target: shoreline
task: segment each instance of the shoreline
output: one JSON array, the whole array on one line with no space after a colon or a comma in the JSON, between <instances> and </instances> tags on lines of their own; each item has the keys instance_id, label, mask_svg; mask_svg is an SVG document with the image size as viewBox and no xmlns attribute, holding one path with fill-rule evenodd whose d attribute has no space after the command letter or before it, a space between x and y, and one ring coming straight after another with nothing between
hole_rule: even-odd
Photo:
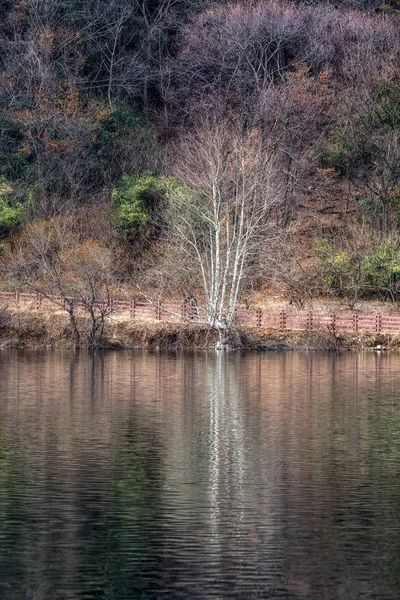
<instances>
[{"instance_id":1,"label":"shoreline","mask_svg":"<svg viewBox=\"0 0 400 600\"><path fill-rule=\"evenodd\" d=\"M142 349L172 351L191 349L213 349L217 341L217 332L203 325L192 325L182 322L164 321L160 322L152 321L142 322L108 318L98 348L111 350ZM237 329L238 350L259 351L290 351L301 350L318 351L380 350L400 350L400 335L363 333L334 335L327 330L313 331L276 330L250 327ZM9 318L0 323L0 349L75 349L70 324L67 314L58 312L12 311ZM87 318L79 317L79 328L84 341L88 325ZM81 348L87 347L82 343Z\"/></svg>"}]
</instances>

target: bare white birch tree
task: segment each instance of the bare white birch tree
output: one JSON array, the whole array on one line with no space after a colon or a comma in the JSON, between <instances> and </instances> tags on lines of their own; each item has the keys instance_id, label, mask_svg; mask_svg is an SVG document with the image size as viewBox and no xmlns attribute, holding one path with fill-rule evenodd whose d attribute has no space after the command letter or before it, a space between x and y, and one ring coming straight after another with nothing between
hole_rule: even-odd
<instances>
[{"instance_id":1,"label":"bare white birch tree","mask_svg":"<svg viewBox=\"0 0 400 600\"><path fill-rule=\"evenodd\" d=\"M267 244L272 231L271 218L283 196L281 180L273 155L257 129L249 130L244 134L239 125L223 123L205 123L188 137L175 152L178 178L186 185L172 195L168 218L171 236L186 255L186 263L197 272L202 293L202 301L197 319L220 331L220 343L223 347L234 325L235 313L240 293L249 273Z\"/></svg>"}]
</instances>

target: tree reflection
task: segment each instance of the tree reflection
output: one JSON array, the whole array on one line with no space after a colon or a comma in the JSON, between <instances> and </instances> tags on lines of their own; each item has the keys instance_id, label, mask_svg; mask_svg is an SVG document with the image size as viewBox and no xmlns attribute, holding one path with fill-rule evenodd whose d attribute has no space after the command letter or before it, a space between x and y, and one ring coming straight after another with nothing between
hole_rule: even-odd
<instances>
[{"instance_id":1,"label":"tree reflection","mask_svg":"<svg viewBox=\"0 0 400 600\"><path fill-rule=\"evenodd\" d=\"M211 353L164 355L141 353L26 353L0 352L0 593L5 599L24 598L144 598L275 597L290 600L305 598L398 598L400 587L399 572L400 490L399 470L400 420L397 398L399 360L397 356L306 354L221 354Z\"/></svg>"}]
</instances>

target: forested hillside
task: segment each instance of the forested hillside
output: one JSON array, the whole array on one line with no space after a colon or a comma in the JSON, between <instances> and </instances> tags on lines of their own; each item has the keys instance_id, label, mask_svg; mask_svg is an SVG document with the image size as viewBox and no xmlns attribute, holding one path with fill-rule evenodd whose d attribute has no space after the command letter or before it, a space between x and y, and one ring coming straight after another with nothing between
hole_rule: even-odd
<instances>
[{"instance_id":1,"label":"forested hillside","mask_svg":"<svg viewBox=\"0 0 400 600\"><path fill-rule=\"evenodd\" d=\"M229 320L238 300L256 291L276 289L300 306L312 295L329 294L349 299L377 297L398 301L400 286L400 1L384 4L374 0L225 2L220 0L5 0L0 3L0 253L3 289L28 287L69 296L139 287L144 295L204 296L213 321Z\"/></svg>"}]
</instances>

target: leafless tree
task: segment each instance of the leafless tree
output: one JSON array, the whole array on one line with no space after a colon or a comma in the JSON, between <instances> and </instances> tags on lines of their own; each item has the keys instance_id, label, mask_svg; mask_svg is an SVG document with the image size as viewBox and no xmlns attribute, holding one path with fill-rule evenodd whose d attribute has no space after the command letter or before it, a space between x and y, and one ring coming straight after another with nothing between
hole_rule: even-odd
<instances>
[{"instance_id":1,"label":"leafless tree","mask_svg":"<svg viewBox=\"0 0 400 600\"><path fill-rule=\"evenodd\" d=\"M113 304L111 300L111 287L115 280L115 258L111 248L89 239L84 240L74 228L73 216L60 216L46 221L36 221L26 227L22 235L15 241L8 255L3 257L3 271L9 280L38 292L68 314L72 330L74 343L79 346L81 342L81 333L78 324L78 314L84 312L89 318L90 324L85 345L91 348L97 347L101 342L105 319L113 310Z\"/></svg>"},{"instance_id":2,"label":"leafless tree","mask_svg":"<svg viewBox=\"0 0 400 600\"><path fill-rule=\"evenodd\" d=\"M269 224L273 211L282 200L282 185L274 156L264 144L262 137L256 129L244 132L239 123L216 121L210 120L203 123L172 152L177 157L176 174L185 185L172 193L168 217L169 233L186 255L186 264L198 274L203 300L199 315L202 320L219 331L221 347L225 344L230 331L234 325L236 308L241 290L248 274L268 240Z\"/></svg>"},{"instance_id":3,"label":"leafless tree","mask_svg":"<svg viewBox=\"0 0 400 600\"><path fill-rule=\"evenodd\" d=\"M105 322L105 318L113 312L112 289L114 269L113 265L114 259L111 250L96 242L87 241L71 251L69 250L64 267L64 277L68 283L68 287L72 296L81 308L82 307L90 319L90 324L87 341L87 348L95 348L101 345Z\"/></svg>"}]
</instances>

